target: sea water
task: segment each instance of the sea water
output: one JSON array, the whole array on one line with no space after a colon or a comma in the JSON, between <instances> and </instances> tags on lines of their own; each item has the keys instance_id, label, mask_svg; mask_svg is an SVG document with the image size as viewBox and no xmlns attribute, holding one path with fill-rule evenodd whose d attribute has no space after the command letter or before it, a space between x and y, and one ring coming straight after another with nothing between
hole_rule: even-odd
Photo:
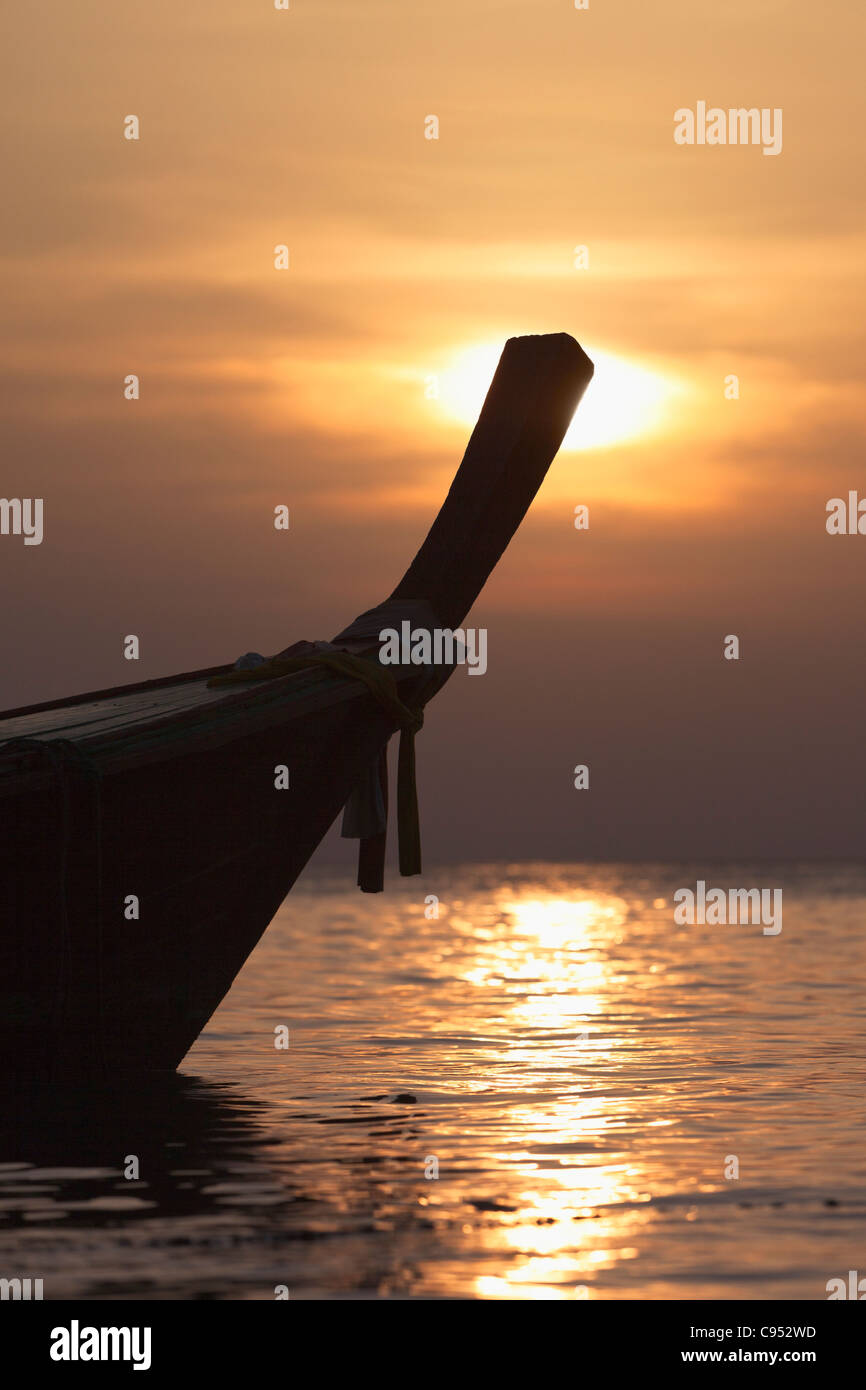
<instances>
[{"instance_id":1,"label":"sea water","mask_svg":"<svg viewBox=\"0 0 866 1390\"><path fill-rule=\"evenodd\" d=\"M4 1110L0 1130L0 1277L42 1279L45 1298L298 1299L310 1298L827 1299L828 1282L866 1269L864 1087L866 872L857 866L544 864L441 867L409 881L392 877L383 896L361 896L342 870L308 869L174 1080L83 1095L43 1088ZM727 890L755 886L784 893L784 929L770 937L757 924L676 923L673 894L700 880Z\"/></svg>"}]
</instances>

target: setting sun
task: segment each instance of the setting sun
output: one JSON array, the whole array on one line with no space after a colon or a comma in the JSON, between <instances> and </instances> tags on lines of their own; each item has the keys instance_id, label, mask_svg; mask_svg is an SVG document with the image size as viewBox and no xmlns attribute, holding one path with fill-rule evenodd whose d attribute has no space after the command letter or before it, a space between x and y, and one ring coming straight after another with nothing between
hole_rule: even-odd
<instances>
[{"instance_id":1,"label":"setting sun","mask_svg":"<svg viewBox=\"0 0 866 1390\"><path fill-rule=\"evenodd\" d=\"M595 365L595 373L581 405L566 435L562 448L568 450L608 447L658 430L669 416L672 399L683 392L683 386L678 382L606 352L595 349L590 345L585 349ZM502 350L502 343L477 344L458 351L439 378L439 402L445 413L464 424L474 426Z\"/></svg>"}]
</instances>

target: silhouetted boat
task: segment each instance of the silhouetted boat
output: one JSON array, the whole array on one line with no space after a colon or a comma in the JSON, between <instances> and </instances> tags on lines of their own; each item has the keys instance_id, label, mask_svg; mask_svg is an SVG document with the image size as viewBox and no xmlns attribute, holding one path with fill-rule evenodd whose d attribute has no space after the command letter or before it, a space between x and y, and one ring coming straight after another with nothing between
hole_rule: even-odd
<instances>
[{"instance_id":1,"label":"silhouetted boat","mask_svg":"<svg viewBox=\"0 0 866 1390\"><path fill-rule=\"evenodd\" d=\"M361 838L359 884L371 892L381 887L385 832L375 810L387 742L398 728L415 726L418 712L454 668L438 666L383 667L378 660L380 629L409 620L414 628L458 629L531 503L594 369L574 338L561 334L509 339L449 495L417 556L387 602L365 614L329 644L297 643L257 670L215 667L0 713L0 1042L6 1072L54 1079L176 1067L209 1019L311 855L346 802ZM411 731L400 751L401 872L420 868L414 812Z\"/></svg>"}]
</instances>

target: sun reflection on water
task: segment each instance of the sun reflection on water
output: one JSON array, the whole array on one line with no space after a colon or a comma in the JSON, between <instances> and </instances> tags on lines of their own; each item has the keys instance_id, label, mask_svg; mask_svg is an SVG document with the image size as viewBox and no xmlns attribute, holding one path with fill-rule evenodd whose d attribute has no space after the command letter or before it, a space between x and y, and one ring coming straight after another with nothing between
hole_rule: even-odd
<instances>
[{"instance_id":1,"label":"sun reflection on water","mask_svg":"<svg viewBox=\"0 0 866 1390\"><path fill-rule=\"evenodd\" d=\"M504 893L496 896L492 925L458 919L458 929L472 935L474 946L460 975L466 983L495 994L501 1011L504 996L507 1022L500 1046L484 1048L484 1072L509 1087L515 1073L548 1073L550 1085L525 1103L515 1100L508 1109L508 1205L482 1233L485 1250L498 1249L509 1266L504 1274L478 1274L473 1288L478 1297L557 1299L589 1297L583 1279L638 1255L631 1238L644 1220L639 1206L647 1200L645 1172L622 1148L617 1131L625 1123L621 1098L608 1102L581 1083L589 1068L613 1062L600 1024L608 1008L618 944L627 923L628 903L616 894L518 895Z\"/></svg>"},{"instance_id":2,"label":"sun reflection on water","mask_svg":"<svg viewBox=\"0 0 866 1390\"><path fill-rule=\"evenodd\" d=\"M242 974L211 1035L214 1063L231 1075L243 1064L243 1085L257 1089L280 1140L265 1153L290 1197L278 1220L292 1238L279 1247L280 1274L302 1297L375 1290L385 1296L563 1299L754 1297L758 1270L763 1297L815 1297L808 1245L814 1216L841 1266L858 1228L862 1146L857 1128L838 1129L839 1098L863 1083L852 1061L862 1029L862 917L866 879L840 877L838 893L797 878L785 953L768 950L764 937L701 932L674 924L671 904L683 866L479 865L431 872L424 883L393 887L387 902L366 903L335 887L296 893ZM251 1073L249 1037L268 1037L275 1017L295 1019L290 1055L263 1048ZM725 1181L725 1154L742 1154L744 1182ZM814 1148L832 1138L832 1158L816 1177ZM817 1056L813 1039L839 1033L833 1052ZM436 893L439 915L426 916L425 893ZM810 1036L797 1032L806 999ZM424 1171L431 1155L438 1161L435 1182Z\"/></svg>"}]
</instances>

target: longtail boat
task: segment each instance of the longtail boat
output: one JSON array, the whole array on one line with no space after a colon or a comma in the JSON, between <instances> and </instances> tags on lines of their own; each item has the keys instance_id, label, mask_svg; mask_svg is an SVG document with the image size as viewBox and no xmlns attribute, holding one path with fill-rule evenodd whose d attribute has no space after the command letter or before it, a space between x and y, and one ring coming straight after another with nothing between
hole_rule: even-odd
<instances>
[{"instance_id":1,"label":"longtail boat","mask_svg":"<svg viewBox=\"0 0 866 1390\"><path fill-rule=\"evenodd\" d=\"M321 840L345 806L344 831L361 839L358 884L368 892L382 888L387 800L386 745L401 730L397 785L401 872L420 871L413 741L425 705L455 667L441 664L385 666L380 662L380 631L410 622L413 630L457 631L524 516L556 453L594 367L575 340L566 334L514 337L507 342L455 480L423 545L389 599L354 621L329 643L298 642L277 654L0 712L0 1047L6 1073L46 1080L95 1079L115 1074L175 1069L207 1023Z\"/></svg>"}]
</instances>

